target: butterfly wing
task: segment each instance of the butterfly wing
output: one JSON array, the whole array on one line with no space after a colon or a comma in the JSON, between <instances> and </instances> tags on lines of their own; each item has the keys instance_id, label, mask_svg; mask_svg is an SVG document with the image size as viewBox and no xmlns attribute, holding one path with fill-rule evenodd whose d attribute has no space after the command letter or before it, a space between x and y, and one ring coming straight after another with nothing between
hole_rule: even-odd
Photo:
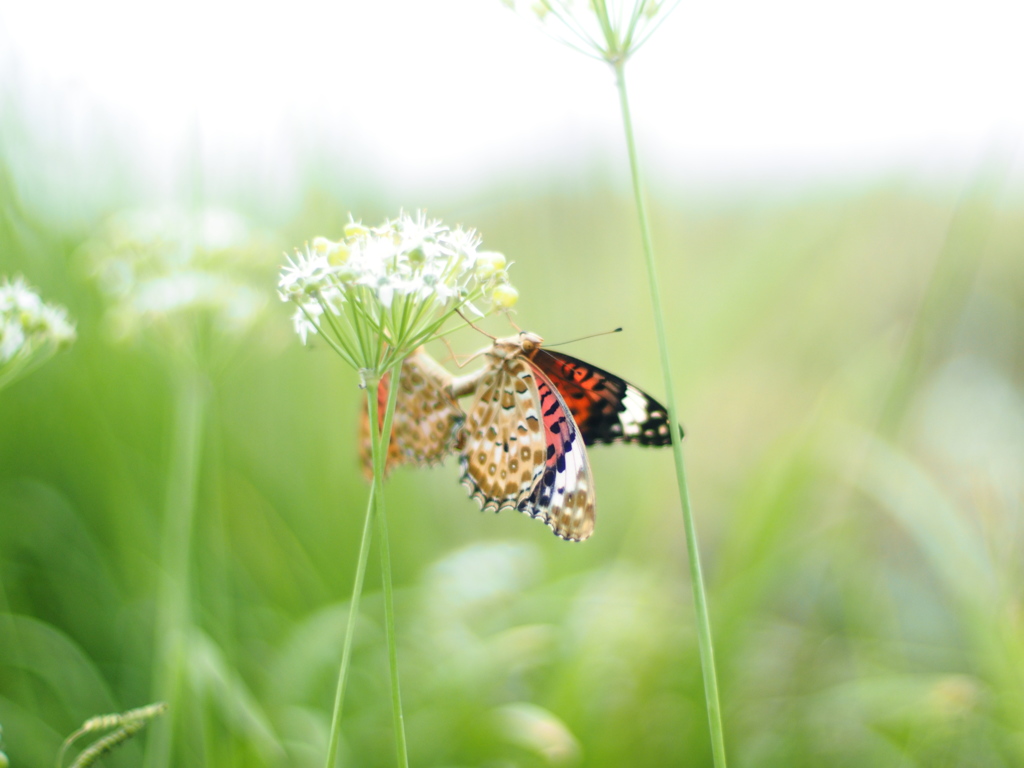
<instances>
[{"instance_id":1,"label":"butterfly wing","mask_svg":"<svg viewBox=\"0 0 1024 768\"><path fill-rule=\"evenodd\" d=\"M364 401L360 415L359 432L359 458L364 477L369 481L373 479L372 440L370 430L370 417L367 405ZM388 446L384 472L386 477L394 467L403 463L403 451L396 441L393 426L392 439ZM377 391L379 421L383 423L383 415L388 399L390 374L385 374L379 383ZM393 424L399 415L398 411L400 396L396 400L396 412L393 418Z\"/></svg>"},{"instance_id":2,"label":"butterfly wing","mask_svg":"<svg viewBox=\"0 0 1024 768\"><path fill-rule=\"evenodd\" d=\"M546 523L561 538L577 541L587 538L594 528L594 506L593 485L582 439L570 412L556 389L543 372L522 358L510 358L495 364L492 372L483 378L477 398L467 417L467 441L462 455L463 483L484 510L517 509Z\"/></svg>"},{"instance_id":3,"label":"butterfly wing","mask_svg":"<svg viewBox=\"0 0 1024 768\"><path fill-rule=\"evenodd\" d=\"M536 385L529 365L523 360L514 359L497 362L479 383L477 396L467 415L466 439L461 458L463 472L461 481L485 511L499 511L516 506L527 497L543 470L546 446Z\"/></svg>"},{"instance_id":4,"label":"butterfly wing","mask_svg":"<svg viewBox=\"0 0 1024 768\"><path fill-rule=\"evenodd\" d=\"M532 362L556 387L575 419L585 444L624 442L631 442L654 446L668 445L671 441L666 408L645 392L615 375L590 364L562 353L539 349L533 356Z\"/></svg>"},{"instance_id":5,"label":"butterfly wing","mask_svg":"<svg viewBox=\"0 0 1024 768\"><path fill-rule=\"evenodd\" d=\"M537 386L547 441L544 470L527 499L518 506L520 510L545 522L561 538L572 541L582 541L592 534L595 522L595 501L594 486L582 435L566 403L555 386L541 370L535 367Z\"/></svg>"},{"instance_id":6,"label":"butterfly wing","mask_svg":"<svg viewBox=\"0 0 1024 768\"><path fill-rule=\"evenodd\" d=\"M461 449L462 429L465 415L456 402L451 389L451 375L421 348L403 362L398 384L394 414L392 420L392 433L387 453L385 473L402 464L429 465L441 462L448 454ZM364 473L368 478L372 478L372 464L369 414L364 406L360 427L360 457ZM379 419L382 425L389 392L390 377L386 375L381 380L377 391Z\"/></svg>"}]
</instances>

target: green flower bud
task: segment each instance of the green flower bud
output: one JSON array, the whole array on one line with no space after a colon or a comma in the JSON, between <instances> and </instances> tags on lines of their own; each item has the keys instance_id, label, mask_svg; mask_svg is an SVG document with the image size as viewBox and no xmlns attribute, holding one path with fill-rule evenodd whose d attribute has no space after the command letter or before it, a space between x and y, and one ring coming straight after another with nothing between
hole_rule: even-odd
<instances>
[{"instance_id":1,"label":"green flower bud","mask_svg":"<svg viewBox=\"0 0 1024 768\"><path fill-rule=\"evenodd\" d=\"M414 266L419 266L425 263L426 259L426 254L421 246L417 246L408 251L408 259L410 264Z\"/></svg>"},{"instance_id":2,"label":"green flower bud","mask_svg":"<svg viewBox=\"0 0 1024 768\"><path fill-rule=\"evenodd\" d=\"M479 277L486 279L505 268L507 262L505 256L499 252L485 251L477 254L476 267L476 272Z\"/></svg>"},{"instance_id":3,"label":"green flower bud","mask_svg":"<svg viewBox=\"0 0 1024 768\"><path fill-rule=\"evenodd\" d=\"M364 237L369 234L369 229L358 222L350 222L344 226L344 233L346 238L353 238Z\"/></svg>"},{"instance_id":4,"label":"green flower bud","mask_svg":"<svg viewBox=\"0 0 1024 768\"><path fill-rule=\"evenodd\" d=\"M491 295L492 304L497 308L507 310L514 306L517 302L519 295L517 290L509 284L505 283L495 287Z\"/></svg>"},{"instance_id":5,"label":"green flower bud","mask_svg":"<svg viewBox=\"0 0 1024 768\"><path fill-rule=\"evenodd\" d=\"M318 236L313 238L311 246L311 250L319 255L325 255L329 253L336 244L323 236Z\"/></svg>"}]
</instances>

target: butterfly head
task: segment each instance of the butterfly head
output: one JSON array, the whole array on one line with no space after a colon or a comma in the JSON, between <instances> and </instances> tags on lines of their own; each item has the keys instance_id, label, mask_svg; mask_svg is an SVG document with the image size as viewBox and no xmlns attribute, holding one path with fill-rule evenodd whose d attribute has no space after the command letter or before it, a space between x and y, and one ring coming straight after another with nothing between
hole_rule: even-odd
<instances>
[{"instance_id":1,"label":"butterfly head","mask_svg":"<svg viewBox=\"0 0 1024 768\"><path fill-rule=\"evenodd\" d=\"M521 331L518 335L496 339L493 345L491 354L500 359L512 359L523 355L530 357L542 346L543 338L533 332Z\"/></svg>"}]
</instances>

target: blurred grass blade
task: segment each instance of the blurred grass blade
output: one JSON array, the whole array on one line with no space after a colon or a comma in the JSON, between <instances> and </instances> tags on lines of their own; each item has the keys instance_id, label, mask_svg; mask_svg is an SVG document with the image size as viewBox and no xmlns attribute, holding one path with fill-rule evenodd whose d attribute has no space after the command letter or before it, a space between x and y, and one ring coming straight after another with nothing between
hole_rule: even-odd
<instances>
[{"instance_id":1,"label":"blurred grass blade","mask_svg":"<svg viewBox=\"0 0 1024 768\"><path fill-rule=\"evenodd\" d=\"M148 743L145 765L149 768L165 768L172 762L176 725L183 709L182 678L185 663L193 600L191 592L191 544L196 508L205 417L210 394L208 382L198 369L182 370L177 382L170 462L167 474L166 498L162 524L159 595L154 639L155 651L153 698L167 702L171 713L154 731Z\"/></svg>"},{"instance_id":2,"label":"blurred grass blade","mask_svg":"<svg viewBox=\"0 0 1024 768\"><path fill-rule=\"evenodd\" d=\"M232 668L215 642L203 632L195 628L189 635L186 657L192 690L196 692L195 705L199 706L204 702L211 706L229 727L243 739L261 759L263 765L274 765L284 760L285 751L267 713L236 670Z\"/></svg>"},{"instance_id":3,"label":"blurred grass blade","mask_svg":"<svg viewBox=\"0 0 1024 768\"><path fill-rule=\"evenodd\" d=\"M879 437L850 430L838 441L840 462L847 466L861 446L867 446L863 470L854 481L860 489L871 497L904 529L925 555L951 595L983 610L993 608L999 592L991 560L976 528L969 523L964 514L921 467L906 454Z\"/></svg>"}]
</instances>

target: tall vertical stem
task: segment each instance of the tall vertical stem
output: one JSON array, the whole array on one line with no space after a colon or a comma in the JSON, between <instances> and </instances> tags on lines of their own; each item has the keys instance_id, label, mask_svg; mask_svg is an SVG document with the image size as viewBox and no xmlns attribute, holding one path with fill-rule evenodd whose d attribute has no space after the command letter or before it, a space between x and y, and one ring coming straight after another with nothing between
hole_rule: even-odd
<instances>
[{"instance_id":1,"label":"tall vertical stem","mask_svg":"<svg viewBox=\"0 0 1024 768\"><path fill-rule=\"evenodd\" d=\"M388 445L390 444L391 425L399 384L401 365L400 361L390 370L389 395L382 427L378 433L378 405L375 391L369 398L374 472L374 490L383 587L386 635L387 639L394 729L398 768L408 768L408 756L400 692L391 567L387 524L383 488L383 479Z\"/></svg>"},{"instance_id":2,"label":"tall vertical stem","mask_svg":"<svg viewBox=\"0 0 1024 768\"><path fill-rule=\"evenodd\" d=\"M191 621L190 594L191 541L194 521L204 419L209 397L208 383L198 368L181 373L175 395L174 420L164 513L161 531L160 580L158 587L153 688L152 700L167 702L169 709L167 721L155 728L147 746L145 765L149 768L166 768L171 762L175 724L180 717L181 685L186 642Z\"/></svg>"},{"instance_id":3,"label":"tall vertical stem","mask_svg":"<svg viewBox=\"0 0 1024 768\"><path fill-rule=\"evenodd\" d=\"M671 431L674 460L685 531L697 625L698 640L703 674L713 757L716 768L726 768L726 756L711 629L699 552L696 528L694 523L684 465L681 438L674 427ZM631 171L634 196L638 214L663 377L670 424L679 424L658 277L643 192L624 73L625 59L620 58L613 62Z\"/></svg>"}]
</instances>

